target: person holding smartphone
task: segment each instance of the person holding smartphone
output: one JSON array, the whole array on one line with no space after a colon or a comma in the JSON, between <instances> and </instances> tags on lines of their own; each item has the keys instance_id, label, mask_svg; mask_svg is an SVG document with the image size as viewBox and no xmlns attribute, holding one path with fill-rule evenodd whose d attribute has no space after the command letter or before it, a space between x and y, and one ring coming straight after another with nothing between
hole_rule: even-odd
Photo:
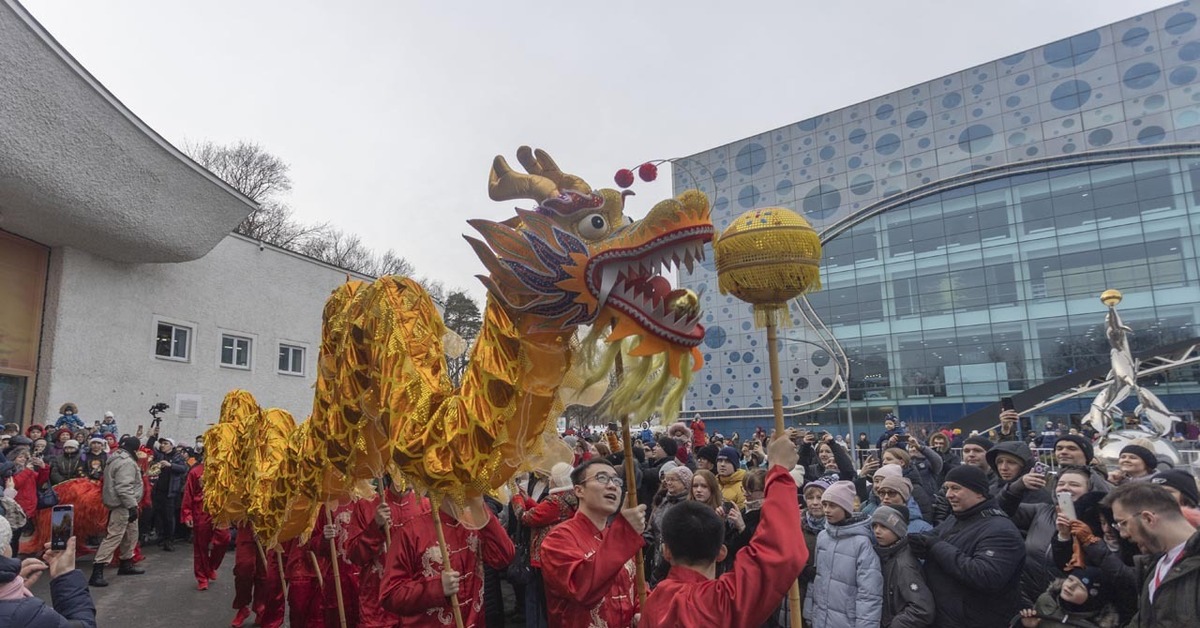
<instances>
[{"instance_id":1,"label":"person holding smartphone","mask_svg":"<svg viewBox=\"0 0 1200 628\"><path fill-rule=\"evenodd\" d=\"M11 556L10 540L14 533L6 519L0 516L0 626L17 626L74 625L90 628L96 627L96 611L83 574L75 566L76 539L71 536L63 550L47 550L40 559L17 560ZM50 575L50 590L52 606L32 594L29 589L47 570Z\"/></svg>"},{"instance_id":2,"label":"person holding smartphone","mask_svg":"<svg viewBox=\"0 0 1200 628\"><path fill-rule=\"evenodd\" d=\"M1075 509L1075 504L1089 495L1089 473L1085 467L1071 466L1060 469L1054 487L1055 503L1029 503L1021 501L1024 491L1040 491L1046 488L1047 480L1044 474L1028 473L1008 486L999 496L998 504L1024 534L1027 554L1022 580L1022 589L1028 599L1036 599L1059 574L1064 565L1054 563L1049 560L1051 544L1057 533L1056 522L1063 509L1058 505L1060 499L1069 506L1072 516L1074 511L1092 507L1103 499L1104 493L1093 493Z\"/></svg>"}]
</instances>

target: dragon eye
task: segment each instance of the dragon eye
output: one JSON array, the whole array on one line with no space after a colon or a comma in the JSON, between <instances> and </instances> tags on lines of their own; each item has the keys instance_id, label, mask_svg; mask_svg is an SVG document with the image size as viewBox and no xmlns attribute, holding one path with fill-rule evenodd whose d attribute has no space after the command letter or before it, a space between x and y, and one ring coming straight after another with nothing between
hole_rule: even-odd
<instances>
[{"instance_id":1,"label":"dragon eye","mask_svg":"<svg viewBox=\"0 0 1200 628\"><path fill-rule=\"evenodd\" d=\"M606 235L608 231L608 223L605 217L600 214L590 214L581 220L578 224L578 231L581 236L587 239L598 239Z\"/></svg>"}]
</instances>

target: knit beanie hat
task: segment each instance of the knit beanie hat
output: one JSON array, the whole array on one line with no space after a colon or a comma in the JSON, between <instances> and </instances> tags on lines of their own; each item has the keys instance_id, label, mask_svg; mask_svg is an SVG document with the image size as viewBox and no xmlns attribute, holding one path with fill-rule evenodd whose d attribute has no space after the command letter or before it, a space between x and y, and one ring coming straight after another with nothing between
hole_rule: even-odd
<instances>
[{"instance_id":1,"label":"knit beanie hat","mask_svg":"<svg viewBox=\"0 0 1200 628\"><path fill-rule=\"evenodd\" d=\"M901 477L886 477L876 485L877 489L880 488L893 490L899 493L906 503L910 497L912 490L912 484L909 479Z\"/></svg>"},{"instance_id":2,"label":"knit beanie hat","mask_svg":"<svg viewBox=\"0 0 1200 628\"><path fill-rule=\"evenodd\" d=\"M831 484L823 479L818 479L803 485L803 491L806 491L810 488L819 488L823 491L826 491L830 488ZM803 469L798 467L792 471L794 475L797 472L803 474Z\"/></svg>"},{"instance_id":3,"label":"knit beanie hat","mask_svg":"<svg viewBox=\"0 0 1200 628\"><path fill-rule=\"evenodd\" d=\"M1059 442L1066 441L1074 443L1082 450L1085 456L1085 462L1090 463L1094 456L1094 448L1090 440L1080 435L1068 434L1059 437L1055 442L1055 447Z\"/></svg>"},{"instance_id":4,"label":"knit beanie hat","mask_svg":"<svg viewBox=\"0 0 1200 628\"><path fill-rule=\"evenodd\" d=\"M964 446L972 444L979 446L986 451L990 450L994 447L994 443L987 438L981 435L974 435L976 436L971 436L963 441Z\"/></svg>"},{"instance_id":5,"label":"knit beanie hat","mask_svg":"<svg viewBox=\"0 0 1200 628\"><path fill-rule=\"evenodd\" d=\"M63 445L63 449L72 448L77 450L81 447L78 441L73 439L68 439Z\"/></svg>"},{"instance_id":6,"label":"knit beanie hat","mask_svg":"<svg viewBox=\"0 0 1200 628\"><path fill-rule=\"evenodd\" d=\"M907 518L903 516L899 510L890 506L882 505L873 512L871 520L873 524L877 523L882 525L891 531L899 538L904 538L907 534Z\"/></svg>"},{"instance_id":7,"label":"knit beanie hat","mask_svg":"<svg viewBox=\"0 0 1200 628\"><path fill-rule=\"evenodd\" d=\"M685 466L679 465L669 469L664 473L664 477L668 475L675 475L690 492L692 481L694 474L692 470Z\"/></svg>"},{"instance_id":8,"label":"knit beanie hat","mask_svg":"<svg viewBox=\"0 0 1200 628\"><path fill-rule=\"evenodd\" d=\"M822 502L830 502L844 509L848 515L853 515L855 511L854 502L856 495L856 491L853 482L847 481L838 481L831 485L825 492L822 497Z\"/></svg>"},{"instance_id":9,"label":"knit beanie hat","mask_svg":"<svg viewBox=\"0 0 1200 628\"><path fill-rule=\"evenodd\" d=\"M986 498L990 496L990 484L986 473L977 467L965 464L956 467L947 473L945 477L945 482L954 482Z\"/></svg>"},{"instance_id":10,"label":"knit beanie hat","mask_svg":"<svg viewBox=\"0 0 1200 628\"><path fill-rule=\"evenodd\" d=\"M679 446L678 442L671 438L667 437L660 437L656 442L659 447L662 448L667 457L671 458L675 457Z\"/></svg>"},{"instance_id":11,"label":"knit beanie hat","mask_svg":"<svg viewBox=\"0 0 1200 628\"><path fill-rule=\"evenodd\" d=\"M723 458L729 461L736 468L740 467L740 455L736 448L725 446L727 447L722 447L717 455L718 460Z\"/></svg>"},{"instance_id":12,"label":"knit beanie hat","mask_svg":"<svg viewBox=\"0 0 1200 628\"><path fill-rule=\"evenodd\" d=\"M1158 465L1158 460L1155 454L1150 450L1142 446L1130 444L1124 447L1120 452L1121 455L1130 454L1136 455L1144 461L1147 471L1154 471Z\"/></svg>"},{"instance_id":13,"label":"knit beanie hat","mask_svg":"<svg viewBox=\"0 0 1200 628\"><path fill-rule=\"evenodd\" d=\"M873 478L888 477L897 477L895 478L903 477L903 470L901 466L894 464L884 464L874 472Z\"/></svg>"},{"instance_id":14,"label":"knit beanie hat","mask_svg":"<svg viewBox=\"0 0 1200 628\"><path fill-rule=\"evenodd\" d=\"M1198 488L1195 477L1186 471L1179 469L1163 470L1150 479L1150 482L1167 487L1176 489L1185 497L1190 499L1193 504L1200 504L1200 488Z\"/></svg>"},{"instance_id":15,"label":"knit beanie hat","mask_svg":"<svg viewBox=\"0 0 1200 628\"><path fill-rule=\"evenodd\" d=\"M715 468L718 456L719 448L714 445L705 445L697 450L695 454L697 458L707 460Z\"/></svg>"},{"instance_id":16,"label":"knit beanie hat","mask_svg":"<svg viewBox=\"0 0 1200 628\"><path fill-rule=\"evenodd\" d=\"M1088 598L1082 605L1060 600L1065 610L1072 612L1085 612L1097 610L1103 607L1105 602L1104 595L1104 589L1102 585L1102 572L1098 567L1091 566L1087 567L1076 567L1068 572L1067 577L1077 578L1083 585L1088 593Z\"/></svg>"}]
</instances>

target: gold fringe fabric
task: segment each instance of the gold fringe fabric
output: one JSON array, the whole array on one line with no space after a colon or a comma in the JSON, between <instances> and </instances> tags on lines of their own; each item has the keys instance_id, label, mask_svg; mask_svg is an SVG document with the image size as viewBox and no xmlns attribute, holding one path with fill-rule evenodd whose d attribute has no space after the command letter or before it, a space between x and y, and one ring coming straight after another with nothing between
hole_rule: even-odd
<instances>
[{"instance_id":1,"label":"gold fringe fabric","mask_svg":"<svg viewBox=\"0 0 1200 628\"><path fill-rule=\"evenodd\" d=\"M259 539L269 547L273 547L289 511L293 484L290 474L294 475L294 468L285 464L289 456L289 446L296 424L291 414L279 408L271 408L261 414L262 421L254 432L254 436L246 445L254 450L253 487L249 499L247 514Z\"/></svg>"},{"instance_id":2,"label":"gold fringe fabric","mask_svg":"<svg viewBox=\"0 0 1200 628\"><path fill-rule=\"evenodd\" d=\"M205 433L206 459L204 508L218 523L227 524L244 519L251 495L255 461L253 448L248 446L256 436L250 429L260 423L261 410L251 393L243 390L234 390L227 394L222 403L219 422Z\"/></svg>"}]
</instances>

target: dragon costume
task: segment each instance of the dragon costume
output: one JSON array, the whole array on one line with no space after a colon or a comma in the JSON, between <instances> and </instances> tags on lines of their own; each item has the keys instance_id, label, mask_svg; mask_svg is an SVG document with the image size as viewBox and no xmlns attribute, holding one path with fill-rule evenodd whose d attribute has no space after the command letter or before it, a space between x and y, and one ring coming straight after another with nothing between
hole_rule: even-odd
<instances>
[{"instance_id":1,"label":"dragon costume","mask_svg":"<svg viewBox=\"0 0 1200 628\"><path fill-rule=\"evenodd\" d=\"M260 447L249 466L265 476L249 482L235 472L217 472L231 491L276 486L287 498L255 500L256 526L265 525L263 538L284 540L309 529L321 501L355 493L354 482L392 472L420 489L458 502L499 489L541 452L564 405L563 395L607 382L620 354L626 373L601 401L607 414L641 420L661 408L668 420L676 414L692 373L703 365L698 347L704 336L696 294L674 288L660 272L694 265L713 236L707 197L695 190L655 204L646 217L635 222L623 214L628 192L593 188L580 178L563 172L546 153L521 146L517 158L527 173L515 172L500 155L494 159L487 190L494 201L529 199L537 205L501 222L480 219L468 221L480 236L466 238L489 273L479 277L489 291L481 327L459 388L451 387L443 348L444 324L434 303L418 282L402 277L384 277L372 283L349 282L335 291L325 306L313 415L288 436L288 447ZM244 434L243 418L224 414L205 444L212 452L214 436ZM241 515L248 495L238 498L213 496L209 504ZM241 400L229 409L244 408L246 417L263 416Z\"/></svg>"}]
</instances>

